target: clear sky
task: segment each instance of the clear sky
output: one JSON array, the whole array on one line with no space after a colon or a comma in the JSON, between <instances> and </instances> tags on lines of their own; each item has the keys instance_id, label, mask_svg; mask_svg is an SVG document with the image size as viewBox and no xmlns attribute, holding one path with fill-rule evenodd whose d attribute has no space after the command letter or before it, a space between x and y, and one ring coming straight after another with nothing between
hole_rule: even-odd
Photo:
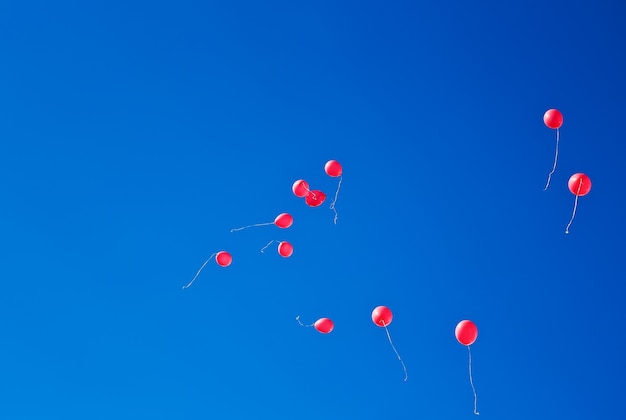
<instances>
[{"instance_id":1,"label":"clear sky","mask_svg":"<svg viewBox=\"0 0 626 420\"><path fill-rule=\"evenodd\" d=\"M60 1L0 0L0 417L6 419L473 419L467 351L454 337L454 327L461 319L473 319L480 331L472 350L474 380L482 419L623 419L626 382L624 218L626 207L624 184L626 87L626 5L621 1L390 2L370 1ZM543 125L542 114L551 107L563 111L559 162L549 190L542 191L554 158L555 132ZM383 330L372 323L370 313L378 305L387 305L395 315L389 331L408 369L408 382ZM580 200L570 235L564 233L575 202L566 181L578 171L592 178L592 191ZM322 206L312 209L291 193L291 184L301 177L330 196ZM323 172L328 159L340 160L344 171L335 226L329 204L338 182ZM190 289L182 289L209 254L229 250L234 262L225 269L211 261ZM271 221L281 212L290 212L296 221L287 231L270 226L231 233L230 228ZM327 316L336 324L328 336L297 325L297 314L306 324ZM273 248L259 252L269 240L289 240L294 246L294 256L282 259Z\"/></svg>"}]
</instances>

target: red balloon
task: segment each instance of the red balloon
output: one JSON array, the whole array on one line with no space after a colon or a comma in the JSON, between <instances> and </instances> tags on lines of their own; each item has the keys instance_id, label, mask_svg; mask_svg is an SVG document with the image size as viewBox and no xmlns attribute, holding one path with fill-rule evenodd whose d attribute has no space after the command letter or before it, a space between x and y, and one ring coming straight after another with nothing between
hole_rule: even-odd
<instances>
[{"instance_id":1,"label":"red balloon","mask_svg":"<svg viewBox=\"0 0 626 420\"><path fill-rule=\"evenodd\" d=\"M467 320L463 320L458 323L455 329L455 335L458 341L463 345L468 346L474 343L478 335L478 331L476 325L471 321Z\"/></svg>"},{"instance_id":2,"label":"red balloon","mask_svg":"<svg viewBox=\"0 0 626 420\"><path fill-rule=\"evenodd\" d=\"M282 228L289 228L293 223L293 218L290 214L286 213L281 213L275 218L274 223L277 227Z\"/></svg>"},{"instance_id":3,"label":"red balloon","mask_svg":"<svg viewBox=\"0 0 626 420\"><path fill-rule=\"evenodd\" d=\"M334 177L338 177L342 175L342 167L340 163L338 161L334 160L329 160L325 165L325 171L329 176Z\"/></svg>"},{"instance_id":4,"label":"red balloon","mask_svg":"<svg viewBox=\"0 0 626 420\"><path fill-rule=\"evenodd\" d=\"M391 311L388 307L384 306L378 306L373 310L372 315L372 319L375 324L382 327L388 326L392 321L393 315Z\"/></svg>"},{"instance_id":5,"label":"red balloon","mask_svg":"<svg viewBox=\"0 0 626 420\"><path fill-rule=\"evenodd\" d=\"M306 204L312 207L316 207L320 205L325 201L326 195L326 194L319 190L312 190L306 195L305 200Z\"/></svg>"},{"instance_id":6,"label":"red balloon","mask_svg":"<svg viewBox=\"0 0 626 420\"><path fill-rule=\"evenodd\" d=\"M576 173L570 177L568 183L568 187L572 194L579 196L583 196L589 193L591 188L591 181L589 177L583 173Z\"/></svg>"},{"instance_id":7,"label":"red balloon","mask_svg":"<svg viewBox=\"0 0 626 420\"><path fill-rule=\"evenodd\" d=\"M543 119L546 126L552 129L557 129L561 127L563 123L563 116L561 112L556 109L550 109L544 113Z\"/></svg>"},{"instance_id":8,"label":"red balloon","mask_svg":"<svg viewBox=\"0 0 626 420\"><path fill-rule=\"evenodd\" d=\"M278 253L282 256L286 258L291 256L293 253L293 248L292 244L286 241L283 241L279 243L278 248Z\"/></svg>"},{"instance_id":9,"label":"red balloon","mask_svg":"<svg viewBox=\"0 0 626 420\"><path fill-rule=\"evenodd\" d=\"M331 332L334 328L334 324L332 320L328 318L319 318L314 324L315 329L321 333L327 334Z\"/></svg>"},{"instance_id":10,"label":"red balloon","mask_svg":"<svg viewBox=\"0 0 626 420\"><path fill-rule=\"evenodd\" d=\"M309 188L309 184L305 181L300 179L300 180L295 181L292 186L292 190L294 194L298 197L305 197L310 190Z\"/></svg>"},{"instance_id":11,"label":"red balloon","mask_svg":"<svg viewBox=\"0 0 626 420\"><path fill-rule=\"evenodd\" d=\"M232 258L231 254L225 251L221 251L216 254L216 261L220 266L225 267L229 266L232 262Z\"/></svg>"}]
</instances>

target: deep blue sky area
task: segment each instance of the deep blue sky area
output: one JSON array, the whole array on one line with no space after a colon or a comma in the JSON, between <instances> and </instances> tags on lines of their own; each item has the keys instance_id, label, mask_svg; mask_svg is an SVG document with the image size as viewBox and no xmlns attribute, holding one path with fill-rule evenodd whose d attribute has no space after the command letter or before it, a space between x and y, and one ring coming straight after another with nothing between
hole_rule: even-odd
<instances>
[{"instance_id":1,"label":"deep blue sky area","mask_svg":"<svg viewBox=\"0 0 626 420\"><path fill-rule=\"evenodd\" d=\"M389 2L371 1L66 1L0 0L0 419L474 419L467 350L454 339L458 321L471 318L479 328L478 340L470 347L481 419L625 419L625 226L626 4L622 1ZM543 125L543 113L557 107L564 115L557 168L548 191L542 191L554 159L556 132ZM575 203L566 183L575 172L585 172L594 186L581 200L569 236L564 233ZM379 304L388 306L395 316L388 330L408 370L408 382L383 330L372 323L370 311ZM300 177L329 195L322 207L310 208L290 190ZM329 158L344 166L336 226L329 206L339 181L323 172ZM191 288L182 289L212 252L230 251L234 262L225 269L210 261ZM295 221L290 229L267 226L231 233L230 228L272 221L281 212L291 212ZM327 336L297 324L298 314L305 324L329 316L336 328ZM275 245L259 253L270 240L288 240L295 248L290 259L278 256Z\"/></svg>"}]
</instances>

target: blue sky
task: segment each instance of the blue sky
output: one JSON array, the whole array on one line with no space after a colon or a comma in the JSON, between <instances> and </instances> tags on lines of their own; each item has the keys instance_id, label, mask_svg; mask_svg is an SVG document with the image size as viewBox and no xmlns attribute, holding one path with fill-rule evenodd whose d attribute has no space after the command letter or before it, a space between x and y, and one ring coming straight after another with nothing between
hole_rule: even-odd
<instances>
[{"instance_id":1,"label":"blue sky","mask_svg":"<svg viewBox=\"0 0 626 420\"><path fill-rule=\"evenodd\" d=\"M626 6L621 2L396 2L352 1L340 2L60 1L0 0L0 338L0 417L10 419L207 419L271 418L276 419L472 418L473 400L467 372L467 350L453 338L459 320L472 319L480 330L471 352L480 417L502 419L621 418L626 380L624 321L624 153L626 94L624 46ZM336 226L328 203L312 209L291 193L291 184L300 177L332 197L338 181L322 170L328 159L340 160L344 171ZM543 126L542 115L550 107L564 112L558 168L548 191L542 191L554 154L555 132ZM574 172L585 172L594 183L589 195L582 197L569 235L563 234L575 201L566 182ZM370 313L378 305L387 305L395 315L389 331L408 369L408 382L383 330L372 323ZM234 256L228 268L209 263L192 287L182 290L208 255L226 249ZM294 215L294 225L286 231L270 226L231 233L230 228L270 221L282 211ZM258 252L269 240L288 240L295 246L292 258ZM297 325L297 314L306 324L327 316L336 324L328 336Z\"/></svg>"}]
</instances>

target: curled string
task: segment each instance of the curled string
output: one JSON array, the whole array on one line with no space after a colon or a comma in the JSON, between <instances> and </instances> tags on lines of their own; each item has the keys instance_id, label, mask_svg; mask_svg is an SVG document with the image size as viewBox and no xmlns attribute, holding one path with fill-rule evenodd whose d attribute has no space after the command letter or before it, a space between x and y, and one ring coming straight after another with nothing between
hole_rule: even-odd
<instances>
[{"instance_id":1,"label":"curled string","mask_svg":"<svg viewBox=\"0 0 626 420\"><path fill-rule=\"evenodd\" d=\"M575 202L572 215L570 220L566 228L565 233L569 235L569 228L571 225L575 216L576 211L578 202L579 195L582 185L583 180L580 178L579 186L576 195Z\"/></svg>"},{"instance_id":2,"label":"curled string","mask_svg":"<svg viewBox=\"0 0 626 420\"><path fill-rule=\"evenodd\" d=\"M474 412L475 416L480 414L477 410L477 396L473 382L472 373L472 366L471 368L472 363L470 346L467 346L469 354L469 373L470 383L473 391L474 397Z\"/></svg>"},{"instance_id":3,"label":"curled string","mask_svg":"<svg viewBox=\"0 0 626 420\"><path fill-rule=\"evenodd\" d=\"M217 253L213 253L202 265L193 278L187 285L182 287L184 289L185 289L191 286L198 276L202 270L206 265Z\"/></svg>"},{"instance_id":4,"label":"curled string","mask_svg":"<svg viewBox=\"0 0 626 420\"><path fill-rule=\"evenodd\" d=\"M408 381L408 375L406 367L395 347L393 343L389 332L387 326L383 320L382 323L384 327L386 332L391 346L399 360L402 365L405 375L404 381Z\"/></svg>"},{"instance_id":5,"label":"curled string","mask_svg":"<svg viewBox=\"0 0 626 420\"><path fill-rule=\"evenodd\" d=\"M309 327L314 326L314 324L310 324L306 325L301 322L300 320L300 316L298 315L296 318L297 321L301 326L305 327Z\"/></svg>"},{"instance_id":6,"label":"curled string","mask_svg":"<svg viewBox=\"0 0 626 420\"><path fill-rule=\"evenodd\" d=\"M265 253L263 252L274 242L276 242L276 240L272 240L266 244L260 251L261 253Z\"/></svg>"},{"instance_id":7,"label":"curled string","mask_svg":"<svg viewBox=\"0 0 626 420\"><path fill-rule=\"evenodd\" d=\"M554 173L556 169L558 156L559 135L559 129L557 129L556 132L556 149L554 162L552 170L549 174L548 177L546 185L543 190L546 191L549 186L551 179L551 178Z\"/></svg>"},{"instance_id":8,"label":"curled string","mask_svg":"<svg viewBox=\"0 0 626 420\"><path fill-rule=\"evenodd\" d=\"M330 206L330 209L334 211L335 214L334 219L334 224L338 223L337 222L338 216L335 206L340 188L342 180L342 177L340 177L338 185L334 199Z\"/></svg>"},{"instance_id":9,"label":"curled string","mask_svg":"<svg viewBox=\"0 0 626 420\"><path fill-rule=\"evenodd\" d=\"M234 228L229 231L232 232L238 231L252 227L254 227L265 226L274 224L274 222L266 222L268 223L264 223L254 224L238 228Z\"/></svg>"}]
</instances>

